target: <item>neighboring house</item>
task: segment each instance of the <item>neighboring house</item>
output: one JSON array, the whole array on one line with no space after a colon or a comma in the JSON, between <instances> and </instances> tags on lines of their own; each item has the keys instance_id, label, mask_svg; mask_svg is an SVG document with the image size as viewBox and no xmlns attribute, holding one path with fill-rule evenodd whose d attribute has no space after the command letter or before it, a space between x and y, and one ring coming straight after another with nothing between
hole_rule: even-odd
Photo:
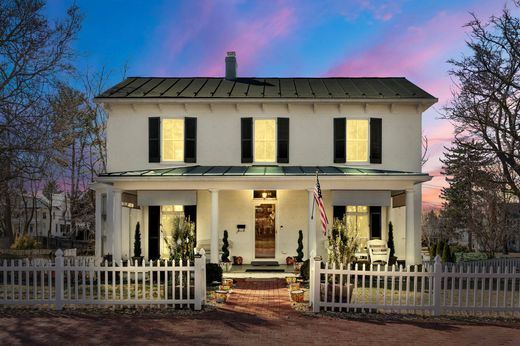
<instances>
[{"instance_id":1,"label":"neighboring house","mask_svg":"<svg viewBox=\"0 0 520 346\"><path fill-rule=\"evenodd\" d=\"M92 186L96 193L96 255L112 254L116 259L131 257L135 224L140 221L144 257L154 259L165 255L161 230L170 227L174 214L186 215L196 222L198 244L210 252L211 262L218 262L219 243L225 229L229 232L231 256L242 256L245 264L257 259L270 259L282 262L288 256L296 255L298 231L303 230L305 258L312 253L326 255L325 241L318 217L312 218L313 192L318 170L326 211L332 225L332 218L347 215L348 222L356 228L364 244L369 239L387 239L388 223L393 222L397 256L411 264L420 263L421 219L421 184L432 178L421 171L421 114L438 100L404 78L237 78L235 54L227 54L225 78L128 78L96 97L95 101L103 105L108 113L107 135L108 173L100 175Z\"/></svg>"},{"instance_id":2,"label":"neighboring house","mask_svg":"<svg viewBox=\"0 0 520 346\"><path fill-rule=\"evenodd\" d=\"M507 228L506 233L509 239L506 244L500 243L497 238L497 249L504 251L520 252L520 203L516 202L503 204L503 207L505 211L506 220L505 224ZM458 238L456 242L461 245L470 247L469 241L470 242L468 229L462 228L457 230ZM472 246L474 250L482 251L485 248L479 242L478 236L473 235Z\"/></svg>"},{"instance_id":3,"label":"neighboring house","mask_svg":"<svg viewBox=\"0 0 520 346\"><path fill-rule=\"evenodd\" d=\"M70 223L71 225L69 204L63 193L52 195L52 214L50 210L51 201L43 195L18 197L15 202L16 207L13 211L13 216L12 223L15 233L23 234L27 228L27 234L32 236L55 237L67 236L70 232Z\"/></svg>"}]
</instances>

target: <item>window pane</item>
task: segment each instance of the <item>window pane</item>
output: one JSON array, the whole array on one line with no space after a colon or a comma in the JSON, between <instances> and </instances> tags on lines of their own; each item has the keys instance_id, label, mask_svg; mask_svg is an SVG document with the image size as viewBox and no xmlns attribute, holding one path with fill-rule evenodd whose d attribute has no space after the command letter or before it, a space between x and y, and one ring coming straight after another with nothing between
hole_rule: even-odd
<instances>
[{"instance_id":1,"label":"window pane","mask_svg":"<svg viewBox=\"0 0 520 346\"><path fill-rule=\"evenodd\" d=\"M368 120L347 120L347 161L356 162L368 162Z\"/></svg>"},{"instance_id":2,"label":"window pane","mask_svg":"<svg viewBox=\"0 0 520 346\"><path fill-rule=\"evenodd\" d=\"M254 158L255 162L274 162L276 157L276 122L273 118L273 120L255 120L254 125Z\"/></svg>"},{"instance_id":3,"label":"window pane","mask_svg":"<svg viewBox=\"0 0 520 346\"><path fill-rule=\"evenodd\" d=\"M162 119L162 161L184 161L184 119Z\"/></svg>"},{"instance_id":4,"label":"window pane","mask_svg":"<svg viewBox=\"0 0 520 346\"><path fill-rule=\"evenodd\" d=\"M347 212L356 212L356 206L347 206Z\"/></svg>"}]
</instances>

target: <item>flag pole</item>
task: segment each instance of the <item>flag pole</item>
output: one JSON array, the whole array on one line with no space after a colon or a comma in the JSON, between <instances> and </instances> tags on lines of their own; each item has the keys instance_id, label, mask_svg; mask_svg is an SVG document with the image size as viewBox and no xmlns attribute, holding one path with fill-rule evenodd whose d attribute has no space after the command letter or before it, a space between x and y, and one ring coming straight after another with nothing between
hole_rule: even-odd
<instances>
[{"instance_id":1,"label":"flag pole","mask_svg":"<svg viewBox=\"0 0 520 346\"><path fill-rule=\"evenodd\" d=\"M311 216L311 220L313 220L314 212L315 204L315 200L316 200L314 196L314 191L313 194L313 202ZM318 180L318 170L316 170L316 177Z\"/></svg>"}]
</instances>

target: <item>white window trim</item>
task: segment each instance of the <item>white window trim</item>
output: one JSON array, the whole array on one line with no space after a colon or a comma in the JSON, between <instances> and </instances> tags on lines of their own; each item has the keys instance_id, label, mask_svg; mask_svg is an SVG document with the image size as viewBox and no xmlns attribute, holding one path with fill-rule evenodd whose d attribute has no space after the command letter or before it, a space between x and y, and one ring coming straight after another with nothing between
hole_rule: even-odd
<instances>
[{"instance_id":1,"label":"white window trim","mask_svg":"<svg viewBox=\"0 0 520 346\"><path fill-rule=\"evenodd\" d=\"M179 161L177 160L164 160L163 157L164 157L163 152L163 140L164 142L163 133L163 121L166 120L182 120L184 125L185 119L185 117L160 117L160 157L161 159L160 163L163 164L173 164L171 163L180 164L184 164L184 153L185 149L183 146L183 159ZM183 133L183 140L185 143L185 133Z\"/></svg>"},{"instance_id":2,"label":"white window trim","mask_svg":"<svg viewBox=\"0 0 520 346\"><path fill-rule=\"evenodd\" d=\"M253 118L253 163L258 164L272 164L277 163L277 146L278 142L277 125L277 117L261 117L257 118ZM274 148L274 161L257 161L255 156L256 128L256 120L273 120L275 121Z\"/></svg>"},{"instance_id":3,"label":"white window trim","mask_svg":"<svg viewBox=\"0 0 520 346\"><path fill-rule=\"evenodd\" d=\"M354 166L358 165L360 166L364 166L368 164L370 164L370 139L371 141L370 134L370 118L362 117L346 117L345 126L345 156L346 164ZM348 153L347 149L348 145L348 121L350 120L364 120L368 121L368 132L367 137L368 145L367 160L365 161L349 161L348 158Z\"/></svg>"}]
</instances>

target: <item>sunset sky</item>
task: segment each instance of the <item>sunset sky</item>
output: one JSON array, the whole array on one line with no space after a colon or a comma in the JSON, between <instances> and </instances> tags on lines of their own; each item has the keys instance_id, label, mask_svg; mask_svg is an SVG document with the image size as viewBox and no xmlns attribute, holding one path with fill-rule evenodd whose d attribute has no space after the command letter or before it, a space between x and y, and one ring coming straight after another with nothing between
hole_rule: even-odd
<instances>
[{"instance_id":1,"label":"sunset sky","mask_svg":"<svg viewBox=\"0 0 520 346\"><path fill-rule=\"evenodd\" d=\"M239 76L276 77L309 76L404 76L438 98L440 102L423 114L423 129L430 142L429 159L423 170L435 177L423 186L424 207L439 207L441 202L438 196L440 187L445 184L440 174L443 147L449 145L453 129L447 121L439 119L453 87L447 71L450 67L446 60L459 57L466 52L467 29L463 27L471 18L470 11L486 21L492 14L499 15L504 6L514 7L508 0L425 0L411 1L399 0L287 1L265 0L257 1L235 0L142 1L120 0L116 1L76 0L85 18L79 38L76 42L79 70L97 71L103 67L113 72L110 83L116 83L122 76L121 72L126 64L128 76L222 76L226 51L237 51ZM49 0L46 11L51 18L62 15L72 1Z\"/></svg>"}]
</instances>

